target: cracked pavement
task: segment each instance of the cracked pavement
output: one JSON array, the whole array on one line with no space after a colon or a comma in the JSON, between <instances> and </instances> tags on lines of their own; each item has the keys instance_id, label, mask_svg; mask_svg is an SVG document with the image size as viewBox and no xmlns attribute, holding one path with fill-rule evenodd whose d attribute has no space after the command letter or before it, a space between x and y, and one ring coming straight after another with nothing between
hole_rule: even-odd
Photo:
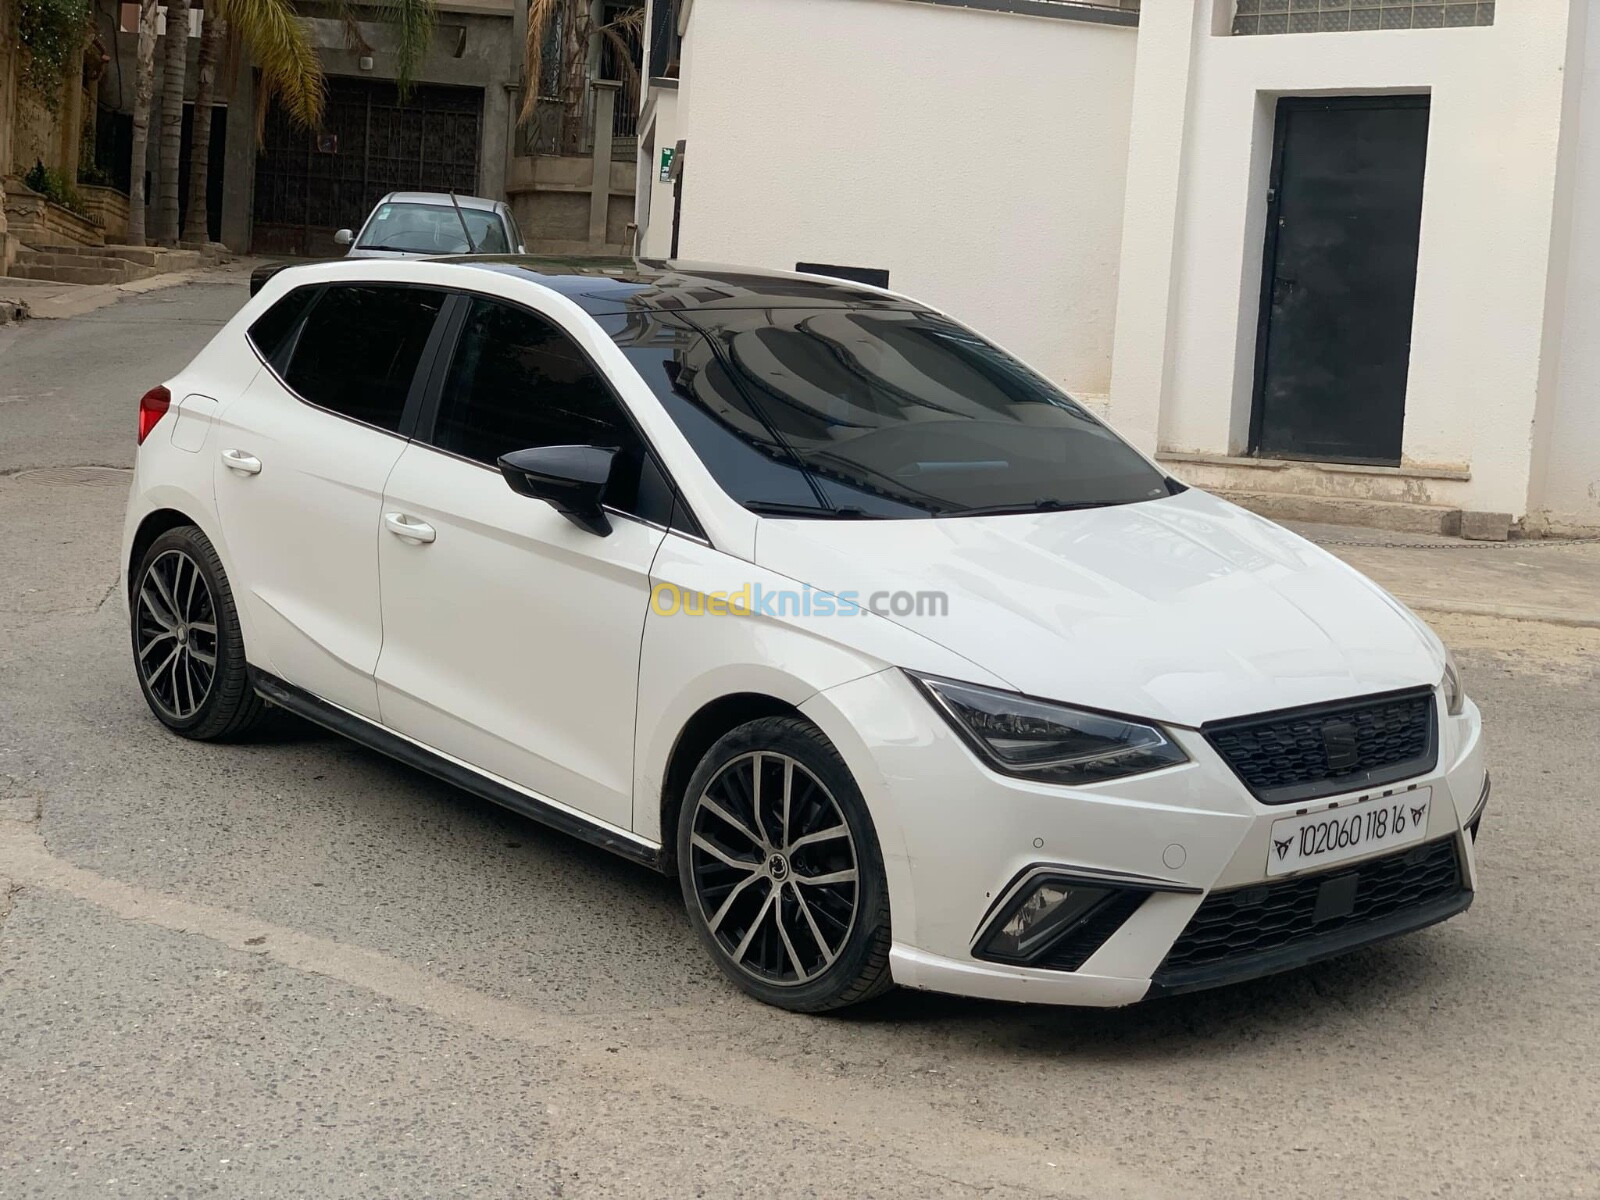
<instances>
[{"instance_id":1,"label":"cracked pavement","mask_svg":"<svg viewBox=\"0 0 1600 1200\"><path fill-rule=\"evenodd\" d=\"M1438 619L1487 715L1496 785L1481 848L1483 894L1463 918L1411 937L1271 980L1114 1011L1041 1010L904 993L833 1019L789 1016L744 1000L702 959L671 883L303 725L249 746L205 747L167 736L143 707L128 661L124 616L112 593L137 395L177 369L246 296L242 279L158 291L79 318L0 332L0 581L0 1197L960 1196L1179 1197L1600 1196L1600 894L1590 861L1600 749L1600 637L1595 631L1467 616Z\"/></svg>"}]
</instances>

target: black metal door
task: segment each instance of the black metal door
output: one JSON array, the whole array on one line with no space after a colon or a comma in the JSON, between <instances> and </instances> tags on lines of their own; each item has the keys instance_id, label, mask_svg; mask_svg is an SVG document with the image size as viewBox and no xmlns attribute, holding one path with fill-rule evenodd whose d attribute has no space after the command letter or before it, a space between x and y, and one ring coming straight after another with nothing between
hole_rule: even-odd
<instances>
[{"instance_id":1,"label":"black metal door","mask_svg":"<svg viewBox=\"0 0 1600 1200\"><path fill-rule=\"evenodd\" d=\"M1399 464L1408 371L1429 109L1426 96L1280 99L1277 112L1251 438L1251 449L1260 455L1360 463Z\"/></svg>"},{"instance_id":2,"label":"black metal door","mask_svg":"<svg viewBox=\"0 0 1600 1200\"><path fill-rule=\"evenodd\" d=\"M312 131L297 128L275 103L268 115L256 175L252 248L255 252L324 256L344 253L332 240L339 227L358 228L378 200L389 191L410 190L475 194L478 189L478 152L483 99L482 89L416 85L403 104L392 82L332 76L322 128Z\"/></svg>"}]
</instances>

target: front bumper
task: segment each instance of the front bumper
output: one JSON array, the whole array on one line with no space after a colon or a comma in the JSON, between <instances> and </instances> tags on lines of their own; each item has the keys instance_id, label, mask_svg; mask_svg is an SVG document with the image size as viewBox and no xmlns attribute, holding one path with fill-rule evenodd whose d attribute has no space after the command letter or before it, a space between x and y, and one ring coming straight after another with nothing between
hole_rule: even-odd
<instances>
[{"instance_id":1,"label":"front bumper","mask_svg":"<svg viewBox=\"0 0 1600 1200\"><path fill-rule=\"evenodd\" d=\"M1410 846L1267 880L1266 871L1271 825L1287 812L1258 802L1196 731L1171 729L1191 761L1159 772L1086 788L1044 786L995 774L980 762L897 671L886 671L824 692L802 706L834 741L861 786L876 825L888 876L893 931L892 972L901 985L987 998L1107 1007L1286 970L1446 919L1469 906L1477 883L1473 839L1467 831L1487 793L1478 710L1469 702L1460 717L1441 717L1436 769L1396 786L1434 791L1423 839ZM1315 898L1297 897L1296 920L1314 919L1308 934L1207 962L1167 963L1189 928L1220 898L1278 900L1254 895L1292 882L1302 891L1339 876L1337 891L1356 893L1347 876L1361 876L1380 859L1410 855L1425 847L1448 852L1451 876L1430 876L1429 887L1397 906L1358 908L1362 920L1326 921ZM1121 923L1071 969L1044 969L982 960L974 951L977 940L1019 879L1040 871L1136 886L1145 894ZM1321 810L1361 797L1355 792L1292 807L1293 812Z\"/></svg>"}]
</instances>

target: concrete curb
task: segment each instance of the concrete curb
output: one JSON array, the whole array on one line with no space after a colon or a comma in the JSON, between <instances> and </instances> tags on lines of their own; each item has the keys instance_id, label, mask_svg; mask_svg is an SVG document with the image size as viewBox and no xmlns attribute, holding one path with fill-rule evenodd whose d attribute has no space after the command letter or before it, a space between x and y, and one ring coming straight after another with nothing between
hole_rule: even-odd
<instances>
[{"instance_id":1,"label":"concrete curb","mask_svg":"<svg viewBox=\"0 0 1600 1200\"><path fill-rule=\"evenodd\" d=\"M1576 613L1533 606L1481 604L1420 597L1394 593L1397 599L1415 611L1457 615L1464 615L1546 623L1578 628L1600 628L1600 613Z\"/></svg>"},{"instance_id":2,"label":"concrete curb","mask_svg":"<svg viewBox=\"0 0 1600 1200\"><path fill-rule=\"evenodd\" d=\"M114 303L124 295L136 295L190 283L206 277L219 268L207 267L161 275L119 284L90 285L58 296L31 301L28 306L29 316L38 319L62 319L77 316Z\"/></svg>"}]
</instances>

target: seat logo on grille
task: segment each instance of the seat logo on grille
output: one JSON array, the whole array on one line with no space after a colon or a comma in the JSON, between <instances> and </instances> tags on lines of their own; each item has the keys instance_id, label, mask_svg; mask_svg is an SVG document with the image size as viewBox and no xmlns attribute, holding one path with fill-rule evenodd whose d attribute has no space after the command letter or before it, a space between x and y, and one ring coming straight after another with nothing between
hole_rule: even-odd
<instances>
[{"instance_id":1,"label":"seat logo on grille","mask_svg":"<svg viewBox=\"0 0 1600 1200\"><path fill-rule=\"evenodd\" d=\"M1342 771L1354 768L1359 762L1356 727L1349 721L1329 721L1322 726L1322 738L1329 771Z\"/></svg>"}]
</instances>

